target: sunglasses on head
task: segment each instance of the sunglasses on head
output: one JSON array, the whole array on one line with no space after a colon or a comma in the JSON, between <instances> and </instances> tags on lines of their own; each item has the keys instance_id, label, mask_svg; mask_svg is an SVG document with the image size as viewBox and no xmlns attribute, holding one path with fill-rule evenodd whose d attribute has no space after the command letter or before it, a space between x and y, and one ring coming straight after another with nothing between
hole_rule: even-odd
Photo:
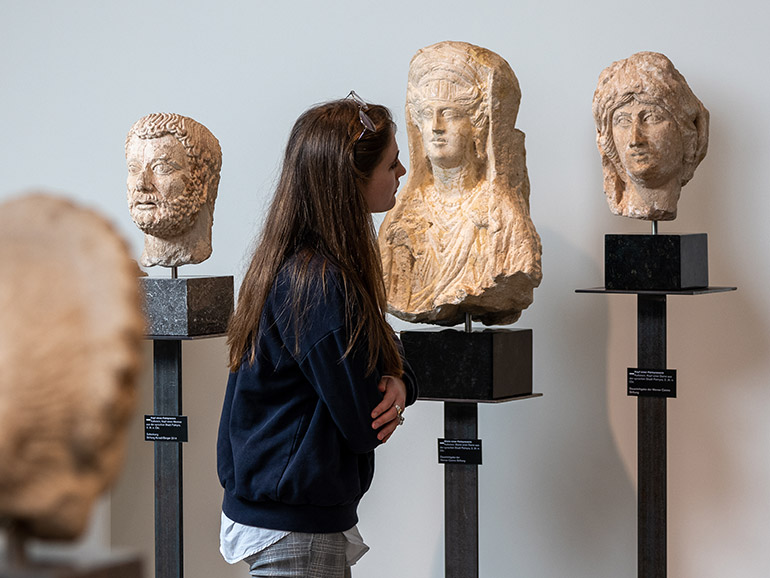
<instances>
[{"instance_id":1,"label":"sunglasses on head","mask_svg":"<svg viewBox=\"0 0 770 578\"><path fill-rule=\"evenodd\" d=\"M357 143L360 140L367 130L372 132L376 132L376 126L366 112L369 108L368 104L354 91L352 89L346 98L351 98L359 107L358 115L361 123L364 128L356 140Z\"/></svg>"}]
</instances>

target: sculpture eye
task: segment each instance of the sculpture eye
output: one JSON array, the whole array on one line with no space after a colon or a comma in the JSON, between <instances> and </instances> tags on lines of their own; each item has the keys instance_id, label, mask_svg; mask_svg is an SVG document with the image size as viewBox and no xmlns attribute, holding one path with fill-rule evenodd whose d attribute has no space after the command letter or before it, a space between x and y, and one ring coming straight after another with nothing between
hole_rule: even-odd
<instances>
[{"instance_id":1,"label":"sculpture eye","mask_svg":"<svg viewBox=\"0 0 770 578\"><path fill-rule=\"evenodd\" d=\"M174 171L174 167L167 163L163 162L160 162L153 165L152 169L155 174L160 175L166 175L170 174Z\"/></svg>"},{"instance_id":2,"label":"sculpture eye","mask_svg":"<svg viewBox=\"0 0 770 578\"><path fill-rule=\"evenodd\" d=\"M631 120L629 116L625 114L621 115L614 116L613 123L614 126L628 126L631 124Z\"/></svg>"},{"instance_id":3,"label":"sculpture eye","mask_svg":"<svg viewBox=\"0 0 770 578\"><path fill-rule=\"evenodd\" d=\"M650 112L644 117L644 121L649 124L656 124L665 120L662 115L656 112Z\"/></svg>"},{"instance_id":4,"label":"sculpture eye","mask_svg":"<svg viewBox=\"0 0 770 578\"><path fill-rule=\"evenodd\" d=\"M141 168L139 164L134 162L130 162L127 166L128 170L130 174L137 174L140 172Z\"/></svg>"}]
</instances>

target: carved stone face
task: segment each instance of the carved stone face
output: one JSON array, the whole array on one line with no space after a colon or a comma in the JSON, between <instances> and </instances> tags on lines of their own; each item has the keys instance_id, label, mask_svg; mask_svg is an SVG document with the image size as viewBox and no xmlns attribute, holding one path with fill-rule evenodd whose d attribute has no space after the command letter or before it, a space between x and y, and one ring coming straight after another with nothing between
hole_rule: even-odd
<instances>
[{"instance_id":1,"label":"carved stone face","mask_svg":"<svg viewBox=\"0 0 770 578\"><path fill-rule=\"evenodd\" d=\"M389 312L406 321L450 325L464 322L467 315L487 325L513 323L532 302L533 290L541 281L540 242L529 213L529 189L523 133L515 128L521 93L513 70L502 57L484 48L461 42L447 41L419 50L410 63L407 87L406 111L410 166L409 179L386 216L378 233Z\"/></svg>"},{"instance_id":2,"label":"carved stone face","mask_svg":"<svg viewBox=\"0 0 770 578\"><path fill-rule=\"evenodd\" d=\"M126 148L126 156L128 172L127 183L128 204L132 218L138 227L146 234L162 238L176 237L190 228L205 200L205 193L202 188L194 186L192 175L192 164L184 148L173 135L168 134L158 138L142 139L132 135Z\"/></svg>"},{"instance_id":3,"label":"carved stone face","mask_svg":"<svg viewBox=\"0 0 770 578\"><path fill-rule=\"evenodd\" d=\"M619 108L614 112L612 120L612 137L624 170L631 180L645 188L658 189L674 182L678 186L683 170L683 143L680 131L670 113L656 104L643 103L634 99Z\"/></svg>"},{"instance_id":4,"label":"carved stone face","mask_svg":"<svg viewBox=\"0 0 770 578\"><path fill-rule=\"evenodd\" d=\"M419 102L418 108L415 112L415 120L418 124L422 136L423 144L426 154L432 165L447 169L455 168L467 163L473 159L474 154L473 127L468 113L461 107L449 101L433 99L426 99Z\"/></svg>"},{"instance_id":5,"label":"carved stone face","mask_svg":"<svg viewBox=\"0 0 770 578\"><path fill-rule=\"evenodd\" d=\"M596 140L602 163L603 187L610 210L616 215L652 221L675 220L681 190L692 178L695 170L707 153L709 113L693 93L684 78L665 55L653 52L639 52L625 59L613 63L602 71L594 94L592 110L596 127Z\"/></svg>"}]
</instances>

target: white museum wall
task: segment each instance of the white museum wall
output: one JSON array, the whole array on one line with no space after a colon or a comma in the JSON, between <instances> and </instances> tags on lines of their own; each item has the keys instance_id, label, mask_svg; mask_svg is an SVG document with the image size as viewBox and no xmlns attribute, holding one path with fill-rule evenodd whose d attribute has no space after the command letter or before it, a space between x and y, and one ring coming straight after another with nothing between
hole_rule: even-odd
<instances>
[{"instance_id":1,"label":"white museum wall","mask_svg":"<svg viewBox=\"0 0 770 578\"><path fill-rule=\"evenodd\" d=\"M712 284L740 287L731 294L668 298L668 366L679 371L679 397L669 402L669 575L678 578L763 578L770 575L770 419L770 360L769 239L764 222L770 206L766 183L770 138L768 5L760 0L622 3L604 1L348 2L189 2L3 1L0 19L0 200L33 188L57 191L108 215L140 255L142 238L125 209L123 139L131 124L146 113L169 110L193 117L209 127L222 143L224 161L215 217L213 256L203 264L181 268L180 275L235 275L238 284L278 170L282 149L293 121L308 105L356 90L365 98L391 106L401 128L397 139L407 160L403 110L408 62L417 49L441 40L464 40L489 48L506 58L518 76L523 94L517 126L526 133L533 220L543 240L544 281L517 326L533 328L535 388L544 398L479 408L479 435L484 441L484 465L479 468L481 575L487 578L628 578L636 575L636 401L625 396L625 368L636 366L636 300L629 296L578 295L573 290L603 283L603 234L648 232L649 224L611 216L604 199L590 103L599 72L610 63L644 49L668 54L711 113L711 140L707 157L683 192L678 220L660 225L662 232L708 232ZM443 577L443 467L436 463L436 439L443 436L441 404L421 401L407 411L407 424L379 451L375 484L362 503L360 529L372 549L354 569L357 577ZM215 472L215 436L226 376L224 339L184 343L184 406L191 428L185 454L185 555L187 576L245 576L244 568L227 566L217 554L220 491ZM107 508L95 515L102 531L91 534L90 545L138 548L145 556L152 576L152 446L142 441L141 415L152 412L151 344L145 343L142 391L125 470Z\"/></svg>"}]
</instances>

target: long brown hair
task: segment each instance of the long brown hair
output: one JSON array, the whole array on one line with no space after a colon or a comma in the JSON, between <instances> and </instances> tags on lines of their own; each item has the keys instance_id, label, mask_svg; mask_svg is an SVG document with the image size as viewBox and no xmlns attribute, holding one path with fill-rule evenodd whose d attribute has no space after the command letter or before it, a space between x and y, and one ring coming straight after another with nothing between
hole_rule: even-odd
<instances>
[{"instance_id":1,"label":"long brown hair","mask_svg":"<svg viewBox=\"0 0 770 578\"><path fill-rule=\"evenodd\" d=\"M236 309L228 329L229 362L231 371L237 371L248 349L250 364L255 361L261 313L276 276L289 257L298 255L292 275L293 300L289 305L297 327L304 307L309 306L302 299L316 273L309 260L316 256L339 270L345 291L349 334L346 356L360 338L367 340L369 373L381 360L384 373L399 376L404 372L391 327L385 321L386 298L376 232L361 188L381 159L395 130L390 112L383 106L369 105L367 113L375 125L376 131L365 130L359 118L359 105L352 100L345 99L316 106L305 112L295 123L287 144L281 175L260 238L241 286Z\"/></svg>"}]
</instances>

